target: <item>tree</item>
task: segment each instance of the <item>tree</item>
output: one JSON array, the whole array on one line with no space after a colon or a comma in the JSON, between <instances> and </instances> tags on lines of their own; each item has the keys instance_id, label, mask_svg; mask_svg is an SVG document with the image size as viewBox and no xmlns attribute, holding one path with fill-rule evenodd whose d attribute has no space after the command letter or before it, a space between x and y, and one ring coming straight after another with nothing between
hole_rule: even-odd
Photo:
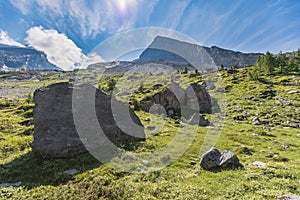
<instances>
[{"instance_id":1,"label":"tree","mask_svg":"<svg viewBox=\"0 0 300 200\"><path fill-rule=\"evenodd\" d=\"M280 67L280 71L281 75L282 73L286 73L287 71L288 62L289 58L284 54L281 53L283 52L280 52L276 59L276 66L279 66Z\"/></svg>"},{"instance_id":2,"label":"tree","mask_svg":"<svg viewBox=\"0 0 300 200\"><path fill-rule=\"evenodd\" d=\"M254 66L258 69L261 69L263 65L263 57L260 55L259 55L256 61L256 65Z\"/></svg>"},{"instance_id":3,"label":"tree","mask_svg":"<svg viewBox=\"0 0 300 200\"><path fill-rule=\"evenodd\" d=\"M273 55L269 52L267 52L265 56L263 58L262 64L262 68L263 68L265 73L268 74L272 74L274 72L275 66L275 59Z\"/></svg>"},{"instance_id":4,"label":"tree","mask_svg":"<svg viewBox=\"0 0 300 200\"><path fill-rule=\"evenodd\" d=\"M292 71L297 71L297 72L299 71L300 63L300 49L297 50L299 51L297 51L291 55L288 61L288 66L291 72Z\"/></svg>"},{"instance_id":5,"label":"tree","mask_svg":"<svg viewBox=\"0 0 300 200\"><path fill-rule=\"evenodd\" d=\"M255 81L259 80L259 72L255 69L257 68L253 68L253 69L248 72L248 73L250 80L255 80Z\"/></svg>"},{"instance_id":6,"label":"tree","mask_svg":"<svg viewBox=\"0 0 300 200\"><path fill-rule=\"evenodd\" d=\"M186 66L185 66L183 71L182 74L187 74L188 72L188 70Z\"/></svg>"}]
</instances>

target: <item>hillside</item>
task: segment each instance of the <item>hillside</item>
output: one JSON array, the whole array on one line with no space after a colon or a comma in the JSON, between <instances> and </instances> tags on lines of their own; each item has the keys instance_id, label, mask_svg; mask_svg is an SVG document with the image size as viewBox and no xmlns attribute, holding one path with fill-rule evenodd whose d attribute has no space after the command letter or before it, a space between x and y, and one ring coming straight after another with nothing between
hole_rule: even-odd
<instances>
[{"instance_id":1,"label":"hillside","mask_svg":"<svg viewBox=\"0 0 300 200\"><path fill-rule=\"evenodd\" d=\"M139 58L140 61L165 61L186 64L190 64L203 67L211 67L213 66L220 67L221 65L227 68L235 66L236 67L241 67L254 65L259 55L264 55L260 53L244 53L220 48L215 46L209 47L202 46L177 40L170 38L165 37L157 36L149 46L142 53Z\"/></svg>"},{"instance_id":2,"label":"hillside","mask_svg":"<svg viewBox=\"0 0 300 200\"><path fill-rule=\"evenodd\" d=\"M61 70L60 68L50 63L49 62L45 53L36 50L32 48L19 47L0 44L0 71L5 71L26 70Z\"/></svg>"},{"instance_id":3,"label":"hillside","mask_svg":"<svg viewBox=\"0 0 300 200\"><path fill-rule=\"evenodd\" d=\"M139 110L134 111L144 125L147 139L135 146L121 148L129 149L133 152L153 152L170 143L176 135L179 125L189 129L196 129L195 137L185 153L171 164L161 170L147 173L132 173L116 170L102 164L90 155L86 153L65 159L41 159L34 154L30 146L33 140L32 109L34 105L30 94L37 88L58 82L65 82L74 78L74 72L47 74L27 80L17 80L12 78L8 81L3 81L24 72L10 72L2 75L0 85L2 89L0 107L0 183L16 183L14 187L0 187L0 198L5 199L274 199L278 196L287 195L299 195L300 163L299 153L300 137L299 127L300 121L299 75L295 73L285 74L276 74L264 77L264 81L250 80L248 75L252 67L238 69L218 71L194 76L194 71L190 71L186 74L182 73L168 74L163 73L154 75L149 73L143 74L134 73L130 74L107 74L102 76L92 69L80 71L84 74L92 74L91 78L100 88L108 91L110 80L117 80L117 90L112 93L122 100L139 101L150 95L157 93L162 89L156 83L163 83L167 84L174 81L185 87L191 83L206 84L209 93L216 98L219 93L226 104L224 108L224 121L219 138L214 146L220 149L228 149L237 155L243 167L238 169L213 172L203 170L199 165L200 157L200 149L208 132L212 127L202 127L179 123L177 119L165 118ZM142 80L143 86L129 93L124 91ZM265 166L260 167L252 163L256 161L264 162ZM19 87L14 93L5 92L14 87ZM205 118L214 119L214 114L205 114ZM73 174L66 174L66 170L77 169ZM146 162L141 163L141 167L148 167ZM256 123L257 119L264 123ZM217 122L214 127L219 127ZM147 128L155 126L155 129Z\"/></svg>"}]
</instances>

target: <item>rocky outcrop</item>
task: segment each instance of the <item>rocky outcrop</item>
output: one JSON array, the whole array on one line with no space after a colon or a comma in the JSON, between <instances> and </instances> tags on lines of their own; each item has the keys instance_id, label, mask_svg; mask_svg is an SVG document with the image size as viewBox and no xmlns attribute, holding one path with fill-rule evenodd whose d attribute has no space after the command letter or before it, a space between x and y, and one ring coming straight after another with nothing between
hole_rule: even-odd
<instances>
[{"instance_id":1,"label":"rocky outcrop","mask_svg":"<svg viewBox=\"0 0 300 200\"><path fill-rule=\"evenodd\" d=\"M221 152L217 149L213 147L210 150L203 154L200 163L200 165L203 169L208 170L212 170L229 169L236 168L242 166L237 157L233 152L225 150L222 152Z\"/></svg>"},{"instance_id":2,"label":"rocky outcrop","mask_svg":"<svg viewBox=\"0 0 300 200\"><path fill-rule=\"evenodd\" d=\"M11 46L0 44L0 71L26 70L44 70L48 69L55 70L61 70L60 68L48 62L47 57L44 53L31 48L19 47Z\"/></svg>"},{"instance_id":3,"label":"rocky outcrop","mask_svg":"<svg viewBox=\"0 0 300 200\"><path fill-rule=\"evenodd\" d=\"M167 112L169 116L173 117L174 116L181 116L181 110L188 110L195 111L199 113L199 111L205 113L211 113L212 109L212 103L211 98L206 89L198 84L194 83L189 86L187 90L183 90L177 83L172 83L170 86L152 96L147 97L140 101L139 108L144 111L148 112L153 105L158 104L164 107ZM192 117L190 116L184 116L187 117Z\"/></svg>"},{"instance_id":4,"label":"rocky outcrop","mask_svg":"<svg viewBox=\"0 0 300 200\"><path fill-rule=\"evenodd\" d=\"M234 66L239 67L243 67L246 65L254 65L259 55L264 55L259 53L245 53L224 49L214 46L210 47L206 47L195 44L184 42L177 40L165 37L158 36L154 40L144 52L143 51L138 60L143 61L160 61L180 63L185 64L190 64L205 67L206 69L215 67L216 66L220 67L222 65L227 68Z\"/></svg>"},{"instance_id":5,"label":"rocky outcrop","mask_svg":"<svg viewBox=\"0 0 300 200\"><path fill-rule=\"evenodd\" d=\"M211 97L210 96L205 88L196 83L192 83L188 88L186 92L186 98L187 106L193 110L198 110L198 108L200 112L209 113L211 113L212 105ZM197 98L193 98L195 97L195 94Z\"/></svg>"},{"instance_id":6,"label":"rocky outcrop","mask_svg":"<svg viewBox=\"0 0 300 200\"><path fill-rule=\"evenodd\" d=\"M88 91L95 91L95 102L95 110L99 124L105 135L111 142L116 143L124 142L145 140L144 128L139 119L128 105L117 100L113 97L90 85L83 85L76 87L69 83L57 83L44 88L39 89L34 92L34 98L35 106L33 110L34 120L34 140L32 144L33 150L39 155L44 158L59 157L68 157L87 151L80 138L75 126L73 116L73 112L76 112L82 115L82 119L87 121L91 120L88 112L86 112L87 108L83 106L76 110L72 110L72 94L73 90ZM87 97L83 95L76 99L84 105ZM117 117L112 108L112 101L115 108L119 112ZM130 123L133 123L137 126L130 130ZM129 118L123 111L129 111ZM126 130L123 129L126 124ZM89 130L90 126L85 128Z\"/></svg>"},{"instance_id":7,"label":"rocky outcrop","mask_svg":"<svg viewBox=\"0 0 300 200\"><path fill-rule=\"evenodd\" d=\"M213 58L214 62L217 66L221 66L222 65L227 68L232 67L243 67L249 65L251 66L255 64L258 57L259 56L264 54L258 53L244 53L230 50L224 49L214 46L211 47L204 47L207 53Z\"/></svg>"}]
</instances>

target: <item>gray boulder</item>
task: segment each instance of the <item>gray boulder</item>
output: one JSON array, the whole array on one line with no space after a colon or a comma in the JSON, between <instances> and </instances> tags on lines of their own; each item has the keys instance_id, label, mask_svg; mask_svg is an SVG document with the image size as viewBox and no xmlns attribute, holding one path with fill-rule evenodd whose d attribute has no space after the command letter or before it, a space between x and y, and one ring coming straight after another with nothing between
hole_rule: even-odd
<instances>
[{"instance_id":1,"label":"gray boulder","mask_svg":"<svg viewBox=\"0 0 300 200\"><path fill-rule=\"evenodd\" d=\"M220 159L221 153L214 147L210 149L210 150L203 154L200 162L200 166L204 169L206 170L210 170L219 168Z\"/></svg>"},{"instance_id":2,"label":"gray boulder","mask_svg":"<svg viewBox=\"0 0 300 200\"><path fill-rule=\"evenodd\" d=\"M220 161L219 165L223 168L233 168L237 167L241 165L238 158L237 157L234 153L230 151L224 150L225 151L221 152Z\"/></svg>"},{"instance_id":3,"label":"gray boulder","mask_svg":"<svg viewBox=\"0 0 300 200\"><path fill-rule=\"evenodd\" d=\"M204 169L207 170L211 170L230 169L237 168L241 166L242 166L237 157L233 152L226 150L225 150L222 152L213 147L210 150L203 154L200 162L200 166Z\"/></svg>"},{"instance_id":4,"label":"gray boulder","mask_svg":"<svg viewBox=\"0 0 300 200\"><path fill-rule=\"evenodd\" d=\"M187 106L191 109L196 111L198 110L201 112L207 113L211 113L212 109L212 103L211 98L206 89L198 84L196 83L192 83L188 88L186 91L186 98ZM196 98L194 97L196 94Z\"/></svg>"},{"instance_id":5,"label":"gray boulder","mask_svg":"<svg viewBox=\"0 0 300 200\"><path fill-rule=\"evenodd\" d=\"M75 125L73 116L73 112L81 115L83 121L91 125L86 127L87 134L96 135L97 133L89 121L93 120L86 102L94 102L94 109L96 113L96 122L101 128L106 137L112 142L115 143L137 141L145 140L144 128L139 119L128 105L117 100L113 97L90 85L83 85L76 87L69 83L58 83L36 90L34 93L34 98L35 106L33 110L34 122L34 140L32 144L32 149L40 156L44 158L61 157L69 157L87 151L80 138ZM83 92L83 96L77 96L80 107L76 109L72 109L72 94L73 90L78 90ZM89 100L84 93L84 92L95 92L95 98ZM112 102L115 110L119 111L117 114L112 110ZM88 139L93 140L90 138L83 138Z\"/></svg>"},{"instance_id":6,"label":"gray boulder","mask_svg":"<svg viewBox=\"0 0 300 200\"><path fill-rule=\"evenodd\" d=\"M152 96L148 96L140 101L139 109L149 112L150 108L156 104L163 106L166 111L172 110L172 113L170 117L179 116L184 113L181 113L182 109L187 110L196 111L206 113L211 113L212 109L212 101L210 96L205 88L196 83L192 83L187 89L188 90L183 90L177 83L173 83L160 92L157 93Z\"/></svg>"}]
</instances>

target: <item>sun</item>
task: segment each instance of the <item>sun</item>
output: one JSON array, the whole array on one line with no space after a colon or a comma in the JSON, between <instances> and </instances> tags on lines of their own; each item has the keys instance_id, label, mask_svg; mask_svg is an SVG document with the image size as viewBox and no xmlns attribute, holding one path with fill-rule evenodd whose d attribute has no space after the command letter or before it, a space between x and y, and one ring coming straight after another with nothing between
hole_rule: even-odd
<instances>
[{"instance_id":1,"label":"sun","mask_svg":"<svg viewBox=\"0 0 300 200\"><path fill-rule=\"evenodd\" d=\"M116 6L117 4L118 10L122 13L126 13L129 8L135 6L137 2L137 0L115 0Z\"/></svg>"}]
</instances>

